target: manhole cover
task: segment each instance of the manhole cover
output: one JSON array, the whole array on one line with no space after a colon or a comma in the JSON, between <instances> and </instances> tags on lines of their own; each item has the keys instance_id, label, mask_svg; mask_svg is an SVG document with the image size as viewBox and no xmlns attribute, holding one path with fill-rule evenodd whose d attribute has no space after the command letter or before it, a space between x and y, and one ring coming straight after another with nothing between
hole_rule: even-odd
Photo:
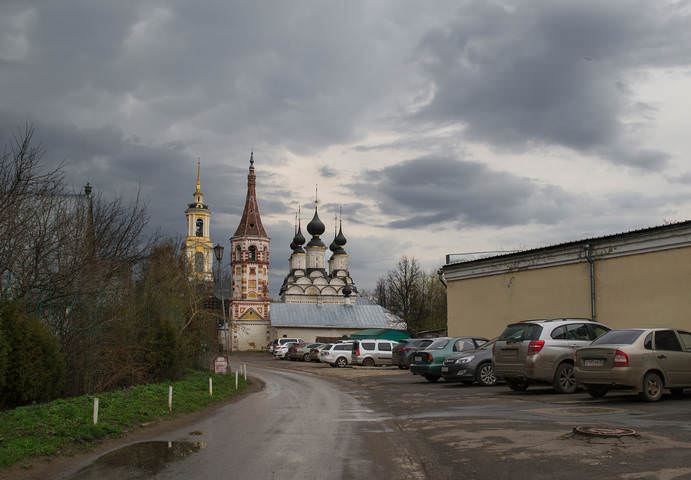
<instances>
[{"instance_id":1,"label":"manhole cover","mask_svg":"<svg viewBox=\"0 0 691 480\"><path fill-rule=\"evenodd\" d=\"M574 427L573 432L577 434L593 437L607 438L632 436L636 437L640 435L636 430L624 427L604 426L583 426Z\"/></svg>"}]
</instances>

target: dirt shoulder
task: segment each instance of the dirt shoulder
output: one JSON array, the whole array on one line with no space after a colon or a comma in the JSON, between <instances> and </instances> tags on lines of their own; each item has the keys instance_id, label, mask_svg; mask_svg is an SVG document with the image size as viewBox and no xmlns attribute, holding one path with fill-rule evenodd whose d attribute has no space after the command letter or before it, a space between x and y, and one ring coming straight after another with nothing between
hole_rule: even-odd
<instances>
[{"instance_id":1,"label":"dirt shoulder","mask_svg":"<svg viewBox=\"0 0 691 480\"><path fill-rule=\"evenodd\" d=\"M66 471L95 455L99 455L126 445L140 441L155 436L159 436L194 423L208 416L220 408L244 398L248 395L261 391L264 387L264 383L259 379L248 374L251 383L247 390L240 394L196 412L181 414L173 419L158 420L144 426L139 426L118 438L107 438L97 445L87 449L76 449L72 455L62 455L38 457L21 461L11 467L0 469L0 480L25 480L53 478L57 472Z\"/></svg>"}]
</instances>

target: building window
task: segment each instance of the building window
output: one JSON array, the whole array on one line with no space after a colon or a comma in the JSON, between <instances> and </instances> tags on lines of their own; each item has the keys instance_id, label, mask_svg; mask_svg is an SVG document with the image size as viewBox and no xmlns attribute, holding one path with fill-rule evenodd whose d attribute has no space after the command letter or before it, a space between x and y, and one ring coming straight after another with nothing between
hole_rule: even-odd
<instances>
[{"instance_id":1,"label":"building window","mask_svg":"<svg viewBox=\"0 0 691 480\"><path fill-rule=\"evenodd\" d=\"M236 248L236 260L240 261L241 259L241 247L239 246L237 247Z\"/></svg>"},{"instance_id":2,"label":"building window","mask_svg":"<svg viewBox=\"0 0 691 480\"><path fill-rule=\"evenodd\" d=\"M202 219L198 219L196 222L196 236L201 237L203 236L203 221Z\"/></svg>"},{"instance_id":3,"label":"building window","mask_svg":"<svg viewBox=\"0 0 691 480\"><path fill-rule=\"evenodd\" d=\"M255 268L253 267L252 266L249 270L250 275L255 275Z\"/></svg>"},{"instance_id":4,"label":"building window","mask_svg":"<svg viewBox=\"0 0 691 480\"><path fill-rule=\"evenodd\" d=\"M255 246L250 246L249 249L249 261L256 261L257 254Z\"/></svg>"},{"instance_id":5,"label":"building window","mask_svg":"<svg viewBox=\"0 0 691 480\"><path fill-rule=\"evenodd\" d=\"M194 262L194 270L197 272L203 272L204 270L204 256L202 252L197 252L195 253Z\"/></svg>"}]
</instances>

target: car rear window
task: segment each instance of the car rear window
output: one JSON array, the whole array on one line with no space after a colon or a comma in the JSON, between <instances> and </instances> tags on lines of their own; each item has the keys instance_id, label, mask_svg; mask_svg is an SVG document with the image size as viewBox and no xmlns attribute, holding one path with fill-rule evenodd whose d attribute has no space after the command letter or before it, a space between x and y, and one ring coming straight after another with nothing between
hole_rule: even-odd
<instances>
[{"instance_id":1,"label":"car rear window","mask_svg":"<svg viewBox=\"0 0 691 480\"><path fill-rule=\"evenodd\" d=\"M612 330L601 336L592 342L591 345L629 345L633 343L642 335L643 331L641 330Z\"/></svg>"},{"instance_id":2,"label":"car rear window","mask_svg":"<svg viewBox=\"0 0 691 480\"><path fill-rule=\"evenodd\" d=\"M517 341L530 340L538 340L542 331L542 326L532 323L518 323L514 324L508 325L498 340L513 340Z\"/></svg>"},{"instance_id":3,"label":"car rear window","mask_svg":"<svg viewBox=\"0 0 691 480\"><path fill-rule=\"evenodd\" d=\"M449 342L449 339L445 338L441 338L443 339L438 339L434 341L428 346L425 348L428 350L440 350L446 347Z\"/></svg>"},{"instance_id":4,"label":"car rear window","mask_svg":"<svg viewBox=\"0 0 691 480\"><path fill-rule=\"evenodd\" d=\"M351 350L352 346L351 344L337 344L339 345L335 345L334 350Z\"/></svg>"}]
</instances>

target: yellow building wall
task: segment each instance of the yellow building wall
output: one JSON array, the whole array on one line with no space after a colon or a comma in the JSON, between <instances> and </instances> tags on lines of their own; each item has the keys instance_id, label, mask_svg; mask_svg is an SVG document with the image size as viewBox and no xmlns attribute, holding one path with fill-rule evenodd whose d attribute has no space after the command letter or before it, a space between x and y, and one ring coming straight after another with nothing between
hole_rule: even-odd
<instances>
[{"instance_id":1,"label":"yellow building wall","mask_svg":"<svg viewBox=\"0 0 691 480\"><path fill-rule=\"evenodd\" d=\"M466 279L448 282L447 295L448 335L453 336L475 335L493 338L499 335L509 323L527 319L548 318L565 316L590 318L589 270L587 263L560 266Z\"/></svg>"},{"instance_id":2,"label":"yellow building wall","mask_svg":"<svg viewBox=\"0 0 691 480\"><path fill-rule=\"evenodd\" d=\"M536 318L573 317L591 318L589 264L583 263L535 269L448 282L447 295L448 332L449 336L478 335L491 338L500 334L508 323ZM595 261L596 320L616 329L643 326L663 326L691 330L691 247L687 247Z\"/></svg>"},{"instance_id":3,"label":"yellow building wall","mask_svg":"<svg viewBox=\"0 0 691 480\"><path fill-rule=\"evenodd\" d=\"M667 327L691 330L691 247L687 247L610 259L595 263L596 293L596 319L612 328L644 327Z\"/></svg>"}]
</instances>

